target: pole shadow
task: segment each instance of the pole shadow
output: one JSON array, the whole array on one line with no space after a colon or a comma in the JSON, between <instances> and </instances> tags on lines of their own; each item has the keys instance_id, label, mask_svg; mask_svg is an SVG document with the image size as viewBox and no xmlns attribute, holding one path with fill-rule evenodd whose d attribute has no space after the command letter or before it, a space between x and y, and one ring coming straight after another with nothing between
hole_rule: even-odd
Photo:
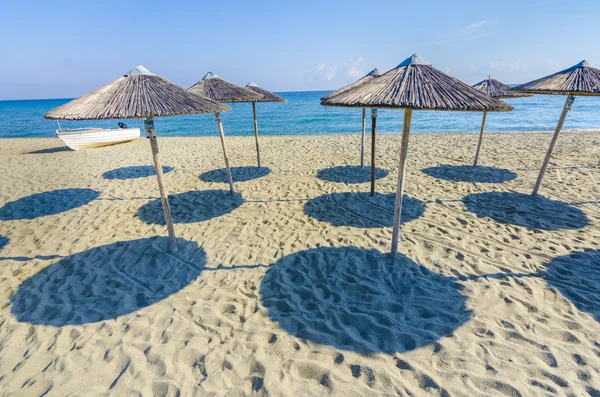
<instances>
[{"instance_id":1,"label":"pole shadow","mask_svg":"<svg viewBox=\"0 0 600 397\"><path fill-rule=\"evenodd\" d=\"M102 179L113 180L125 180L132 179L143 178L156 175L155 168L154 166L129 166L127 167L123 167L107 171L102 174ZM167 166L162 166L163 174L173 171L173 167Z\"/></svg>"},{"instance_id":2,"label":"pole shadow","mask_svg":"<svg viewBox=\"0 0 600 397\"><path fill-rule=\"evenodd\" d=\"M303 211L309 216L323 222L327 222L335 226L348 226L362 228L392 227L396 193L384 194L377 193L372 197L366 192L345 192L321 195L306 202ZM420 200L404 195L401 219L401 223L406 223L421 217L425 211L425 205Z\"/></svg>"},{"instance_id":3,"label":"pole shadow","mask_svg":"<svg viewBox=\"0 0 600 397\"><path fill-rule=\"evenodd\" d=\"M598 322L600 322L600 250L589 250L574 252L568 255L557 257L547 264L547 268L545 278L548 284L557 290L575 306L578 310L588 313Z\"/></svg>"},{"instance_id":4,"label":"pole shadow","mask_svg":"<svg viewBox=\"0 0 600 397\"><path fill-rule=\"evenodd\" d=\"M204 190L200 191L191 191L168 196L174 223L189 223L200 222L228 214L243 204L244 201L240 193L236 192L232 195L229 191L221 190ZM142 221L148 224L166 225L161 199L156 199L140 207L137 212L137 217Z\"/></svg>"},{"instance_id":5,"label":"pole shadow","mask_svg":"<svg viewBox=\"0 0 600 397\"><path fill-rule=\"evenodd\" d=\"M278 322L281 328L292 335L319 344L352 351L363 354L407 352L429 344L451 334L459 327L469 320L471 313L465 306L466 297L460 293L461 286L453 280L432 272L402 255L395 260L374 250L365 250L352 247L333 248L329 247L297 252L280 259L267 271L261 283L261 302L272 320Z\"/></svg>"},{"instance_id":6,"label":"pole shadow","mask_svg":"<svg viewBox=\"0 0 600 397\"><path fill-rule=\"evenodd\" d=\"M319 179L331 182L350 184L356 184L370 182L371 180L371 167L364 167L349 165L344 166L338 166L319 170L316 175ZM389 171L381 168L375 168L375 179L377 180L386 177L389 173Z\"/></svg>"},{"instance_id":7,"label":"pole shadow","mask_svg":"<svg viewBox=\"0 0 600 397\"><path fill-rule=\"evenodd\" d=\"M8 244L10 240L7 237L0 235L0 251Z\"/></svg>"},{"instance_id":8,"label":"pole shadow","mask_svg":"<svg viewBox=\"0 0 600 397\"><path fill-rule=\"evenodd\" d=\"M160 301L178 292L196 279L204 268L206 261L205 251L194 242L178 239L178 253L172 254L168 253L169 241L167 237L154 237L129 241L124 241L93 248L60 260L26 280L11 297L11 311L20 322L58 326L87 324L115 318L131 313Z\"/></svg>"},{"instance_id":9,"label":"pole shadow","mask_svg":"<svg viewBox=\"0 0 600 397\"><path fill-rule=\"evenodd\" d=\"M0 220L31 220L40 217L58 214L85 205L99 197L100 193L94 190L85 188L70 188L68 189L56 190L33 194L5 204L0 210Z\"/></svg>"},{"instance_id":10,"label":"pole shadow","mask_svg":"<svg viewBox=\"0 0 600 397\"><path fill-rule=\"evenodd\" d=\"M68 148L63 146L64 147L58 147L42 149L34 151L29 152L26 154L49 154L63 152L72 151L72 150Z\"/></svg>"},{"instance_id":11,"label":"pole shadow","mask_svg":"<svg viewBox=\"0 0 600 397\"><path fill-rule=\"evenodd\" d=\"M480 217L487 217L502 223L510 224L535 229L551 230L568 229L579 229L584 227L590 222L582 210L565 202L549 199L543 196L509 192L488 192L468 195L463 198L462 202L469 211Z\"/></svg>"},{"instance_id":12,"label":"pole shadow","mask_svg":"<svg viewBox=\"0 0 600 397\"><path fill-rule=\"evenodd\" d=\"M267 175L272 171L267 167L261 167L243 166L241 167L232 167L230 168L232 176L233 182L244 182L260 178ZM227 173L225 167L220 169L210 170L200 175L199 179L205 182L213 182L228 183Z\"/></svg>"},{"instance_id":13,"label":"pole shadow","mask_svg":"<svg viewBox=\"0 0 600 397\"><path fill-rule=\"evenodd\" d=\"M517 177L517 173L505 169L493 167L460 165L439 165L439 166L422 169L422 172L431 177L444 180L456 182L492 183L502 183L514 180Z\"/></svg>"}]
</instances>

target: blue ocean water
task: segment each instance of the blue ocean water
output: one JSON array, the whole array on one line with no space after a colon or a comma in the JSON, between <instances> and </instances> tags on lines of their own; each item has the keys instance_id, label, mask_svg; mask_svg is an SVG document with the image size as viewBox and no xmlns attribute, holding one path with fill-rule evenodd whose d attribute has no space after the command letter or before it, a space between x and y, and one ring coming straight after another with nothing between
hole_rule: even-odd
<instances>
[{"instance_id":1,"label":"blue ocean water","mask_svg":"<svg viewBox=\"0 0 600 397\"><path fill-rule=\"evenodd\" d=\"M323 107L318 100L331 91L313 91L308 92L284 92L279 94L287 99L288 103L257 103L257 112L260 134L269 135L360 133L361 109ZM505 99L516 109L507 113L488 113L486 131L506 132L511 131L553 131L565 100L565 96L537 95L529 98ZM71 100L67 99L48 99L40 100L0 101L0 137L53 137L57 126L56 121L43 119L44 113ZM411 132L423 133L438 132L479 132L481 120L481 113L414 111L412 118ZM155 122L157 133L162 136L216 136L217 128L212 114L156 118ZM587 130L600 129L600 98L588 97L577 97L563 128L567 130ZM253 135L252 111L250 103L234 103L231 111L222 113L225 135ZM397 110L379 110L377 128L379 133L400 133L402 126L402 112ZM99 127L114 128L119 121L131 126L137 125L137 120L104 120L106 121L60 121L63 128Z\"/></svg>"}]
</instances>

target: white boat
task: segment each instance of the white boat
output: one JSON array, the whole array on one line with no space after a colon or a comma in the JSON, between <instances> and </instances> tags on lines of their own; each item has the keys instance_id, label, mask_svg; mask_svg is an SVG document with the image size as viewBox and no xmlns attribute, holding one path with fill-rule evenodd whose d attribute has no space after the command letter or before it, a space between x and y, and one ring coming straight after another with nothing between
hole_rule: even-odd
<instances>
[{"instance_id":1,"label":"white boat","mask_svg":"<svg viewBox=\"0 0 600 397\"><path fill-rule=\"evenodd\" d=\"M131 141L140 137L140 128L120 128L114 129L92 128L68 129L62 129L59 124L59 128L56 132L57 137L61 139L66 146L75 151L84 148L92 148L117 144Z\"/></svg>"}]
</instances>

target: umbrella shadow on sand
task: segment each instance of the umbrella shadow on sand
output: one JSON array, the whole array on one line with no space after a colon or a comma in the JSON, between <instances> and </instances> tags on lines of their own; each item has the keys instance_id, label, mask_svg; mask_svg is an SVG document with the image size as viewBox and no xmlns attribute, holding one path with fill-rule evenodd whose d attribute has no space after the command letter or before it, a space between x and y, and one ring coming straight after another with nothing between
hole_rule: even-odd
<instances>
[{"instance_id":1,"label":"umbrella shadow on sand","mask_svg":"<svg viewBox=\"0 0 600 397\"><path fill-rule=\"evenodd\" d=\"M468 195L461 200L469 211L480 217L489 217L498 222L535 229L551 230L568 229L579 229L585 227L590 221L581 209L561 201L552 200L542 196L510 192L488 192Z\"/></svg>"},{"instance_id":2,"label":"umbrella shadow on sand","mask_svg":"<svg viewBox=\"0 0 600 397\"><path fill-rule=\"evenodd\" d=\"M392 227L396 193L384 194L377 193L372 197L367 192L342 192L322 195L307 201L304 207L304 213L322 222L328 222L335 226L348 226L362 228L369 228ZM425 206L420 200L404 195L401 219L401 223L407 223L420 217L424 214Z\"/></svg>"},{"instance_id":3,"label":"umbrella shadow on sand","mask_svg":"<svg viewBox=\"0 0 600 397\"><path fill-rule=\"evenodd\" d=\"M319 170L316 175L319 179L331 182L350 184L356 184L369 182L371 179L371 167L364 167L347 165L345 166L338 166ZM381 168L375 168L375 180L385 178L389 173L389 171Z\"/></svg>"},{"instance_id":4,"label":"umbrella shadow on sand","mask_svg":"<svg viewBox=\"0 0 600 397\"><path fill-rule=\"evenodd\" d=\"M600 324L600 250L586 249L582 251L578 251L562 256L557 257L545 264L545 269L532 273L516 273L512 272L465 276L452 278L457 281L466 282L481 279L504 279L537 278L543 280L552 288L558 291L561 295L575 306L577 310L590 314Z\"/></svg>"},{"instance_id":5,"label":"umbrella shadow on sand","mask_svg":"<svg viewBox=\"0 0 600 397\"><path fill-rule=\"evenodd\" d=\"M160 301L176 293L194 281L202 271L206 262L205 251L194 242L178 239L178 252L174 254L168 253L169 241L167 237L154 237L150 238L119 242L90 249L59 260L23 282L11 298L11 310L18 321L55 326L78 325L113 319L136 311Z\"/></svg>"},{"instance_id":6,"label":"umbrella shadow on sand","mask_svg":"<svg viewBox=\"0 0 600 397\"><path fill-rule=\"evenodd\" d=\"M0 235L0 251L8 244L10 240L7 237Z\"/></svg>"},{"instance_id":7,"label":"umbrella shadow on sand","mask_svg":"<svg viewBox=\"0 0 600 397\"><path fill-rule=\"evenodd\" d=\"M439 165L439 166L422 169L422 172L431 177L444 180L456 182L493 183L501 183L511 181L517 178L517 173L501 168L480 166L460 165Z\"/></svg>"},{"instance_id":8,"label":"umbrella shadow on sand","mask_svg":"<svg viewBox=\"0 0 600 397\"><path fill-rule=\"evenodd\" d=\"M94 190L85 188L71 188L69 189L55 190L33 194L5 204L0 210L0 220L30 220L45 216L54 215L74 209L87 204L99 197L100 193Z\"/></svg>"},{"instance_id":9,"label":"umbrella shadow on sand","mask_svg":"<svg viewBox=\"0 0 600 397\"><path fill-rule=\"evenodd\" d=\"M263 167L243 166L241 167L232 167L230 168L232 176L233 182L244 182L260 178L267 175L272 171L267 167ZM229 183L225 167L220 169L210 170L200 175L199 179L205 182L210 182Z\"/></svg>"},{"instance_id":10,"label":"umbrella shadow on sand","mask_svg":"<svg viewBox=\"0 0 600 397\"><path fill-rule=\"evenodd\" d=\"M155 168L154 166L130 166L126 167L123 167L107 171L102 174L102 179L113 180L122 180L142 178L148 177L156 175ZM173 167L163 165L162 170L163 174L173 171Z\"/></svg>"},{"instance_id":11,"label":"umbrella shadow on sand","mask_svg":"<svg viewBox=\"0 0 600 397\"><path fill-rule=\"evenodd\" d=\"M449 335L470 319L471 313L465 306L467 297L460 293L461 285L448 278L433 272L401 255L395 260L375 250L366 250L353 247L329 247L303 251L286 256L274 264L266 273L262 281L260 290L262 305L266 308L271 319L279 323L280 327L292 335L316 343L363 354L407 352L429 344Z\"/></svg>"},{"instance_id":12,"label":"umbrella shadow on sand","mask_svg":"<svg viewBox=\"0 0 600 397\"><path fill-rule=\"evenodd\" d=\"M228 214L244 203L242 196L237 191L232 195L229 191L221 190L201 190L169 195L169 201L174 223L189 223L200 222ZM140 207L137 212L137 216L141 221L150 224L166 225L163 211L162 202L159 198Z\"/></svg>"},{"instance_id":13,"label":"umbrella shadow on sand","mask_svg":"<svg viewBox=\"0 0 600 397\"><path fill-rule=\"evenodd\" d=\"M590 314L598 322L600 322L600 250L591 250L574 252L568 255L557 257L547 264L547 268L545 279L550 286L556 289L566 298L579 310Z\"/></svg>"}]
</instances>

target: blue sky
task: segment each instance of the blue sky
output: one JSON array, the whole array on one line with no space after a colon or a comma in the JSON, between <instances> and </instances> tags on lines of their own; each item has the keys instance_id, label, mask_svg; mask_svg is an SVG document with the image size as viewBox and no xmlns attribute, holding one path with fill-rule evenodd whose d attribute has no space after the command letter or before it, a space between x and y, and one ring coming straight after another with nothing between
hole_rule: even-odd
<instances>
[{"instance_id":1,"label":"blue sky","mask_svg":"<svg viewBox=\"0 0 600 397\"><path fill-rule=\"evenodd\" d=\"M363 1L228 1L218 2L112 1L94 2L53 0L4 2L0 15L0 99L75 97L106 84L141 63L152 71L186 87L191 86L209 70L234 83L244 85L251 80L266 88L277 91L323 90L340 88L376 67L385 72L416 52L441 70L473 85L489 74L507 83L521 83L555 72L585 59L600 67L600 0L505 0L501 2L484 0L379 1L371 3Z\"/></svg>"}]
</instances>

